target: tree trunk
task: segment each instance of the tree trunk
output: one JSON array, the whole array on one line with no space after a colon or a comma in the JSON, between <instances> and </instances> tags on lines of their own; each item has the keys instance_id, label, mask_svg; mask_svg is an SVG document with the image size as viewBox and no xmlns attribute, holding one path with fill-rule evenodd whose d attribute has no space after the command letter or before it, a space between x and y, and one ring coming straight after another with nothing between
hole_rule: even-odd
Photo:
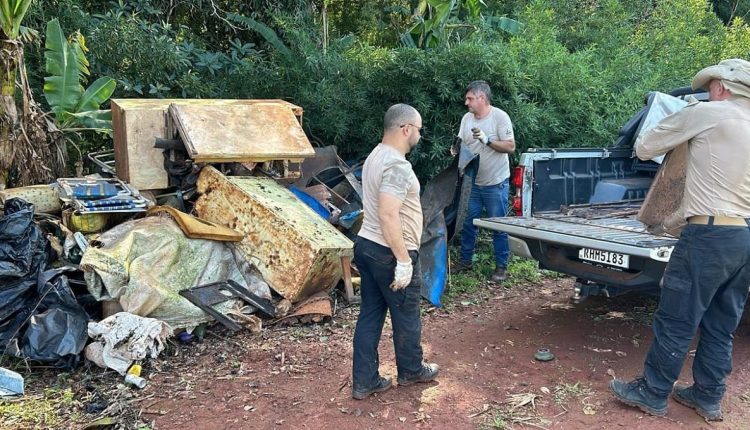
<instances>
[{"instance_id":1,"label":"tree trunk","mask_svg":"<svg viewBox=\"0 0 750 430\"><path fill-rule=\"evenodd\" d=\"M0 191L6 187L49 183L57 178L65 175L67 157L64 138L61 132L50 122L45 117L44 113L34 101L26 76L23 55L23 46L21 41L0 40L0 121Z\"/></svg>"},{"instance_id":2,"label":"tree trunk","mask_svg":"<svg viewBox=\"0 0 750 430\"><path fill-rule=\"evenodd\" d=\"M4 40L0 40L0 65L2 66L0 72L0 190L4 189L7 183L10 170L12 167L15 156L15 149L13 143L15 139L14 133L16 129L18 121L18 115L15 102L15 87L16 72L18 67L16 51L18 48L14 42Z\"/></svg>"}]
</instances>

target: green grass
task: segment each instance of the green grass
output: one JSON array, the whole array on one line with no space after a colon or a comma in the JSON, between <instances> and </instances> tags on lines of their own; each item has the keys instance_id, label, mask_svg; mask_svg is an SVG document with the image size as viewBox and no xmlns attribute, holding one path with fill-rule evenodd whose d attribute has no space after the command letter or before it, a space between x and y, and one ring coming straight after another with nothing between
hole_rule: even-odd
<instances>
[{"instance_id":1,"label":"green grass","mask_svg":"<svg viewBox=\"0 0 750 430\"><path fill-rule=\"evenodd\" d=\"M485 230L480 230L471 270L449 276L448 287L444 297L444 302L448 307L459 300L465 301L468 296L477 296L488 289L491 283L489 279L495 269L494 256L491 234ZM502 283L502 288L511 289L523 285L539 283L546 279L553 279L565 276L555 272L539 269L537 261L516 256L512 256L508 266L508 280ZM457 240L449 250L450 265L456 264L459 260L459 250Z\"/></svg>"},{"instance_id":2,"label":"green grass","mask_svg":"<svg viewBox=\"0 0 750 430\"><path fill-rule=\"evenodd\" d=\"M0 428L12 428L16 429L33 428L63 428L63 423L69 418L64 415L67 411L71 411L74 403L74 392L69 388L46 388L41 395L27 395L19 399L0 401Z\"/></svg>"}]
</instances>

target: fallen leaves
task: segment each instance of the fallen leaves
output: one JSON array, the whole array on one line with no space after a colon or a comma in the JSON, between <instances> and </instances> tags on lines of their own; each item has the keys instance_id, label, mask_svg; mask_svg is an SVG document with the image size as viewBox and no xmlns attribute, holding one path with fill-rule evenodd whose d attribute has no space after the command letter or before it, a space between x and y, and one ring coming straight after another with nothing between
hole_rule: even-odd
<instances>
[{"instance_id":1,"label":"fallen leaves","mask_svg":"<svg viewBox=\"0 0 750 430\"><path fill-rule=\"evenodd\" d=\"M523 393L508 395L505 403L509 405L511 411L515 410L519 408L530 404L532 408L536 408L535 401L539 396L533 393L527 392L529 393Z\"/></svg>"},{"instance_id":2,"label":"fallen leaves","mask_svg":"<svg viewBox=\"0 0 750 430\"><path fill-rule=\"evenodd\" d=\"M609 368L610 369L607 369L606 373L612 377L614 379L616 379L615 373L613 369Z\"/></svg>"},{"instance_id":3,"label":"fallen leaves","mask_svg":"<svg viewBox=\"0 0 750 430\"><path fill-rule=\"evenodd\" d=\"M543 309L564 310L566 310L573 309L573 305L569 303L562 303L548 302L541 305L542 310Z\"/></svg>"}]
</instances>

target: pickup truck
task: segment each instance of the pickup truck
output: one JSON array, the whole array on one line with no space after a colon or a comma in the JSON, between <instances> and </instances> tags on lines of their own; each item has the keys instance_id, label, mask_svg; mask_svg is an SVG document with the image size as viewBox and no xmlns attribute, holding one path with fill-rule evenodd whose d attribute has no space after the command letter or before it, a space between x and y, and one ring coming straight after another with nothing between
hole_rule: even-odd
<instances>
[{"instance_id":1,"label":"pickup truck","mask_svg":"<svg viewBox=\"0 0 750 430\"><path fill-rule=\"evenodd\" d=\"M517 190L511 207L516 216L475 220L474 224L482 228L508 233L511 250L515 255L538 260L540 268L567 274L576 277L574 301L595 295L613 296L632 291L652 293L657 291L677 238L651 234L636 216L659 166L656 162L638 160L632 147L641 123L647 115L653 96L648 96L646 105L623 126L614 145L608 148L530 149L521 155L518 165L512 171L510 183ZM687 89L677 89L670 94L682 98L690 95L706 101L706 93L693 94Z\"/></svg>"}]
</instances>

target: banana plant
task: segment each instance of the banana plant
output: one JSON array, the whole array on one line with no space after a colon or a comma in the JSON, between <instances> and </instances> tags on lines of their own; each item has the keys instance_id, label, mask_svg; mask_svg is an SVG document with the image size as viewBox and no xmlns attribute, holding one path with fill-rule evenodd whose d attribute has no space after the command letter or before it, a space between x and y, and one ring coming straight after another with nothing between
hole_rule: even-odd
<instances>
[{"instance_id":1,"label":"banana plant","mask_svg":"<svg viewBox=\"0 0 750 430\"><path fill-rule=\"evenodd\" d=\"M84 38L78 31L66 39L57 18L47 23L45 46L45 67L47 75L44 80L44 95L62 131L77 131L88 129L107 133L111 133L111 110L101 110L100 106L111 97L116 87L116 81L109 77L101 77L84 90L83 85L90 73L89 64L85 55L87 51Z\"/></svg>"},{"instance_id":2,"label":"banana plant","mask_svg":"<svg viewBox=\"0 0 750 430\"><path fill-rule=\"evenodd\" d=\"M493 27L512 34L517 34L522 28L523 24L507 17L484 16L481 9L486 6L483 0L419 0L412 17L414 23L406 33L402 34L401 43L408 47L428 49L448 45L454 30L462 28L470 32L476 31L479 27L471 22L458 22L460 16L464 16L475 22L481 20ZM461 13L462 9L466 13Z\"/></svg>"},{"instance_id":3,"label":"banana plant","mask_svg":"<svg viewBox=\"0 0 750 430\"><path fill-rule=\"evenodd\" d=\"M0 0L0 27L8 39L13 40L17 39L23 32L24 28L21 23L28 9L31 4L32 0Z\"/></svg>"}]
</instances>

